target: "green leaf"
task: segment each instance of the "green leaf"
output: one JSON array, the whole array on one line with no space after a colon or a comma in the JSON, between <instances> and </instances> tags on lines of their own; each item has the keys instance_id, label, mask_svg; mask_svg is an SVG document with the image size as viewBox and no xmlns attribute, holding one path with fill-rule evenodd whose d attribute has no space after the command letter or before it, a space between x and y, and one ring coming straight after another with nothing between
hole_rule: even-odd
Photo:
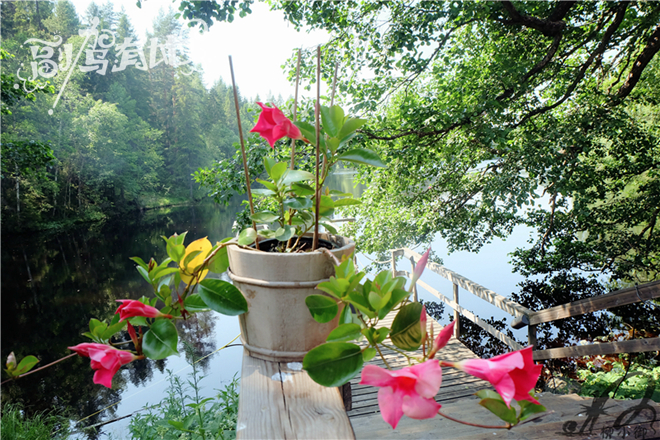
<instances>
[{"instance_id":1,"label":"green leaf","mask_svg":"<svg viewBox=\"0 0 660 440\"><path fill-rule=\"evenodd\" d=\"M106 341L110 339L114 334L123 329L126 325L126 321L120 322L120 314L115 314L106 329L101 333L100 338Z\"/></svg>"},{"instance_id":2,"label":"green leaf","mask_svg":"<svg viewBox=\"0 0 660 440\"><path fill-rule=\"evenodd\" d=\"M487 409L504 421L515 425L518 421L516 416L516 412L514 408L509 408L502 399L500 395L490 390L481 390L484 391L490 391L490 393L484 393L478 392L476 396L482 397L485 395L490 396L482 399L479 404ZM493 397L494 393L497 397Z\"/></svg>"},{"instance_id":3,"label":"green leaf","mask_svg":"<svg viewBox=\"0 0 660 440\"><path fill-rule=\"evenodd\" d=\"M307 196L309 195L313 195L315 192L313 187L309 185L301 183L295 183L291 185L291 190L297 195L301 197Z\"/></svg>"},{"instance_id":4,"label":"green leaf","mask_svg":"<svg viewBox=\"0 0 660 440\"><path fill-rule=\"evenodd\" d=\"M329 281L320 283L317 288L337 298L343 297L347 290L350 284L346 279L330 277Z\"/></svg>"},{"instance_id":5,"label":"green leaf","mask_svg":"<svg viewBox=\"0 0 660 440\"><path fill-rule=\"evenodd\" d=\"M282 181L284 185L302 181L310 180L314 180L315 176L311 173L306 171L300 170L289 170L284 177Z\"/></svg>"},{"instance_id":6,"label":"green leaf","mask_svg":"<svg viewBox=\"0 0 660 440\"><path fill-rule=\"evenodd\" d=\"M277 163L275 159L267 156L264 159L264 166L268 175L270 176L272 167Z\"/></svg>"},{"instance_id":7,"label":"green leaf","mask_svg":"<svg viewBox=\"0 0 660 440\"><path fill-rule=\"evenodd\" d=\"M340 139L343 142L345 142L347 137L354 135L355 131L367 123L367 119L351 118L346 121L343 125L341 129L336 137Z\"/></svg>"},{"instance_id":8,"label":"green leaf","mask_svg":"<svg viewBox=\"0 0 660 440\"><path fill-rule=\"evenodd\" d=\"M167 239L163 237L166 241L166 247L167 253L170 258L178 264L185 254L185 246L182 244L177 244L172 241Z\"/></svg>"},{"instance_id":9,"label":"green leaf","mask_svg":"<svg viewBox=\"0 0 660 440\"><path fill-rule=\"evenodd\" d=\"M366 349L362 352L363 358L363 362L367 362L374 358L376 356L377 352L375 348L370 347Z\"/></svg>"},{"instance_id":10,"label":"green leaf","mask_svg":"<svg viewBox=\"0 0 660 440\"><path fill-rule=\"evenodd\" d=\"M209 263L208 267L209 271L215 273L219 274L225 272L229 266L228 256L227 251L227 246L225 246L220 249ZM220 243L224 243L232 238L227 238Z\"/></svg>"},{"instance_id":11,"label":"green leaf","mask_svg":"<svg viewBox=\"0 0 660 440\"><path fill-rule=\"evenodd\" d=\"M174 268L170 267L162 267L160 266L156 268L149 274L154 282L158 279L171 274L179 271L178 267Z\"/></svg>"},{"instance_id":12,"label":"green leaf","mask_svg":"<svg viewBox=\"0 0 660 440\"><path fill-rule=\"evenodd\" d=\"M374 291L370 291L368 295L368 299L371 306L375 311L378 311L382 306L386 304L386 302L379 294Z\"/></svg>"},{"instance_id":13,"label":"green leaf","mask_svg":"<svg viewBox=\"0 0 660 440\"><path fill-rule=\"evenodd\" d=\"M137 257L130 257L130 261L131 260L138 264L138 265L146 270L148 269L148 266L141 258Z\"/></svg>"},{"instance_id":14,"label":"green leaf","mask_svg":"<svg viewBox=\"0 0 660 440\"><path fill-rule=\"evenodd\" d=\"M287 170L288 166L289 165L285 162L280 162L271 167L269 175L274 182L279 182L282 177ZM273 188L268 188L271 189Z\"/></svg>"},{"instance_id":15,"label":"green leaf","mask_svg":"<svg viewBox=\"0 0 660 440\"><path fill-rule=\"evenodd\" d=\"M338 232L334 226L328 223L324 222L320 222L319 224L326 228L327 231L333 234L338 234Z\"/></svg>"},{"instance_id":16,"label":"green leaf","mask_svg":"<svg viewBox=\"0 0 660 440\"><path fill-rule=\"evenodd\" d=\"M297 121L293 124L299 128L303 136L313 144L311 145L316 145L316 130L314 126L306 122L302 121Z\"/></svg>"},{"instance_id":17,"label":"green leaf","mask_svg":"<svg viewBox=\"0 0 660 440\"><path fill-rule=\"evenodd\" d=\"M296 198L290 198L284 201L285 208L297 210L312 208L313 204L312 200L304 197L298 197Z\"/></svg>"},{"instance_id":18,"label":"green leaf","mask_svg":"<svg viewBox=\"0 0 660 440\"><path fill-rule=\"evenodd\" d=\"M350 323L340 325L329 334L326 340L328 342L344 342L357 339L361 336L361 329L358 324Z\"/></svg>"},{"instance_id":19,"label":"green leaf","mask_svg":"<svg viewBox=\"0 0 660 440\"><path fill-rule=\"evenodd\" d=\"M339 147L340 145L340 141L337 137L332 137L327 140L327 144L328 148L333 155Z\"/></svg>"},{"instance_id":20,"label":"green leaf","mask_svg":"<svg viewBox=\"0 0 660 440\"><path fill-rule=\"evenodd\" d=\"M331 321L337 314L339 310L338 305L334 299L321 295L310 295L304 300L313 318L320 323L326 323Z\"/></svg>"},{"instance_id":21,"label":"green leaf","mask_svg":"<svg viewBox=\"0 0 660 440\"><path fill-rule=\"evenodd\" d=\"M358 205L362 203L359 199L349 198L341 198L343 199L338 199L334 201L334 207L357 205Z\"/></svg>"},{"instance_id":22,"label":"green leaf","mask_svg":"<svg viewBox=\"0 0 660 440\"><path fill-rule=\"evenodd\" d=\"M296 230L294 226L288 225L284 225L284 227L282 227L278 228L275 232L275 238L280 241L286 241L288 240L295 235Z\"/></svg>"},{"instance_id":23,"label":"green leaf","mask_svg":"<svg viewBox=\"0 0 660 440\"><path fill-rule=\"evenodd\" d=\"M390 337L394 345L404 350L417 350L421 344L422 337L420 321L420 317L422 309L422 304L416 302L408 304L401 308L393 322Z\"/></svg>"},{"instance_id":24,"label":"green leaf","mask_svg":"<svg viewBox=\"0 0 660 440\"><path fill-rule=\"evenodd\" d=\"M152 282L152 281L149 276L148 270L141 266L137 266L136 268L146 281L151 284Z\"/></svg>"},{"instance_id":25,"label":"green leaf","mask_svg":"<svg viewBox=\"0 0 660 440\"><path fill-rule=\"evenodd\" d=\"M184 301L184 306L187 311L192 313L197 312L206 311L210 310L209 306L205 302L199 294L188 295Z\"/></svg>"},{"instance_id":26,"label":"green leaf","mask_svg":"<svg viewBox=\"0 0 660 440\"><path fill-rule=\"evenodd\" d=\"M240 245L246 246L252 244L256 239L257 235L256 231L252 228L246 228L239 234L238 243Z\"/></svg>"},{"instance_id":27,"label":"green leaf","mask_svg":"<svg viewBox=\"0 0 660 440\"><path fill-rule=\"evenodd\" d=\"M363 356L359 346L350 343L342 342L329 342L316 347L308 352L303 359L303 367L314 381L326 387L337 387L347 382L355 376L361 369L363 365Z\"/></svg>"},{"instance_id":28,"label":"green leaf","mask_svg":"<svg viewBox=\"0 0 660 440\"><path fill-rule=\"evenodd\" d=\"M12 372L15 376L23 374L31 370L39 361L36 357L32 355L28 355L21 360L18 364L15 370Z\"/></svg>"},{"instance_id":29,"label":"green leaf","mask_svg":"<svg viewBox=\"0 0 660 440\"><path fill-rule=\"evenodd\" d=\"M252 187L251 192L253 196L270 196L275 194L275 192L269 189L261 188L253 188Z\"/></svg>"},{"instance_id":30,"label":"green leaf","mask_svg":"<svg viewBox=\"0 0 660 440\"><path fill-rule=\"evenodd\" d=\"M376 315L373 310L371 310L370 306L367 300L363 295L358 293L353 292L349 293L347 301L366 315L371 319L375 317Z\"/></svg>"},{"instance_id":31,"label":"green leaf","mask_svg":"<svg viewBox=\"0 0 660 440\"><path fill-rule=\"evenodd\" d=\"M278 186L273 183L257 178L256 181L260 183L266 187L267 189L272 191L275 193L279 192L278 191Z\"/></svg>"},{"instance_id":32,"label":"green leaf","mask_svg":"<svg viewBox=\"0 0 660 440\"><path fill-rule=\"evenodd\" d=\"M385 165L376 153L370 150L361 148L355 148L344 153L338 156L338 160L339 160L377 167L385 167Z\"/></svg>"},{"instance_id":33,"label":"green leaf","mask_svg":"<svg viewBox=\"0 0 660 440\"><path fill-rule=\"evenodd\" d=\"M266 239L275 238L277 232L269 229L261 229L258 231L258 235L261 237L266 238Z\"/></svg>"},{"instance_id":34,"label":"green leaf","mask_svg":"<svg viewBox=\"0 0 660 440\"><path fill-rule=\"evenodd\" d=\"M385 306L380 309L378 313L379 319L383 319L393 308L410 295L411 293L406 291L403 289L396 288L392 290L391 296L389 300Z\"/></svg>"},{"instance_id":35,"label":"green leaf","mask_svg":"<svg viewBox=\"0 0 660 440\"><path fill-rule=\"evenodd\" d=\"M91 318L89 322L89 326L90 332L94 334L101 333L104 331L107 326L107 324L95 318ZM99 330L98 331L95 329L99 328Z\"/></svg>"},{"instance_id":36,"label":"green leaf","mask_svg":"<svg viewBox=\"0 0 660 440\"><path fill-rule=\"evenodd\" d=\"M199 290L199 294L209 308L224 315L235 316L247 312L248 309L247 302L240 291L232 284L223 280L213 279L206 279L200 282Z\"/></svg>"},{"instance_id":37,"label":"green leaf","mask_svg":"<svg viewBox=\"0 0 660 440\"><path fill-rule=\"evenodd\" d=\"M251 219L257 223L271 223L278 220L279 216L276 214L272 212L268 211L264 211L256 213L255 214L251 216Z\"/></svg>"},{"instance_id":38,"label":"green leaf","mask_svg":"<svg viewBox=\"0 0 660 440\"><path fill-rule=\"evenodd\" d=\"M321 196L319 212L320 217L321 216L330 216L334 211L334 202L330 196Z\"/></svg>"},{"instance_id":39,"label":"green leaf","mask_svg":"<svg viewBox=\"0 0 660 440\"><path fill-rule=\"evenodd\" d=\"M334 105L332 107L320 106L320 110L322 123L323 127L323 131L331 137L335 137L343 126L345 117L343 109L340 106Z\"/></svg>"},{"instance_id":40,"label":"green leaf","mask_svg":"<svg viewBox=\"0 0 660 440\"><path fill-rule=\"evenodd\" d=\"M142 346L144 354L149 358L156 360L163 359L171 355L178 354L177 348L178 340L178 334L175 326L169 319L160 319L155 321L149 330L144 334Z\"/></svg>"},{"instance_id":41,"label":"green leaf","mask_svg":"<svg viewBox=\"0 0 660 440\"><path fill-rule=\"evenodd\" d=\"M537 404L526 400L522 400L517 402L520 405L521 409L519 420L523 421L532 415L536 413L543 412L547 410L543 405Z\"/></svg>"}]
</instances>

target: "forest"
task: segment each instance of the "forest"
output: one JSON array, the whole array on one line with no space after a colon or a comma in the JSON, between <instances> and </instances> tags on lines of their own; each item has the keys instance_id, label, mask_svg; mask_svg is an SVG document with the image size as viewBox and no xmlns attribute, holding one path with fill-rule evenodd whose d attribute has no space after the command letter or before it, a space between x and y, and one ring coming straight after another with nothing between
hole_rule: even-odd
<instances>
[{"instance_id":1,"label":"forest","mask_svg":"<svg viewBox=\"0 0 660 440\"><path fill-rule=\"evenodd\" d=\"M175 12L164 10L155 21L148 37L149 42L162 49L173 36L178 37L176 52L158 53L158 61L121 69L123 44L139 40L125 11L116 11L110 1L101 6L93 3L84 11L77 11L71 2L61 0L56 2L2 2L2 210L3 232L56 228L82 221L98 220L131 211L167 205L184 204L205 199L206 191L199 188L191 176L197 169L233 155L239 138L232 90L219 79L208 90L202 83L201 73L193 68L185 53L187 29L181 20L175 19ZM100 62L87 68L88 73L74 68L70 78L64 73L86 37L78 32L90 27L95 16L100 20L96 29L114 32L115 44L105 49L108 44L100 33L95 49L108 51ZM245 100L240 98L242 118L250 121ZM42 46L39 55L33 59L29 44ZM53 43L60 37L62 42L54 49L34 39Z\"/></svg>"}]
</instances>

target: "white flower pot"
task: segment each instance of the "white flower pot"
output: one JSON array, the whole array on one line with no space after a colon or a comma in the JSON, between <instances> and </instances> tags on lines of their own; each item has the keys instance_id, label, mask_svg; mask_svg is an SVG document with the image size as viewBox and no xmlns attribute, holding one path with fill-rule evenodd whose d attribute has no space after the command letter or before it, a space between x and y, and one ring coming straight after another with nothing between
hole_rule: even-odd
<instances>
[{"instance_id":1,"label":"white flower pot","mask_svg":"<svg viewBox=\"0 0 660 440\"><path fill-rule=\"evenodd\" d=\"M230 269L228 273L237 288L242 292L248 303L248 312L239 316L242 343L253 357L273 361L301 361L307 352L325 341L328 334L337 326L338 316L330 323L320 324L313 319L305 303L305 298L310 295L325 294L315 286L334 275L334 263L325 252L289 253L290 254L253 251L230 246L228 252ZM343 255L350 256L354 251L356 242L344 237L320 234L320 238L333 242L338 246L330 251L340 260Z\"/></svg>"}]
</instances>

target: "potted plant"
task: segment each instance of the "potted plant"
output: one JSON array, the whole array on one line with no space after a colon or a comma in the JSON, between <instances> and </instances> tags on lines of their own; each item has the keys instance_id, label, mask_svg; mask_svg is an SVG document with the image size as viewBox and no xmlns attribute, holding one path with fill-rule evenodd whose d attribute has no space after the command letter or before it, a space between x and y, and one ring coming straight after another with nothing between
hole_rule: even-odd
<instances>
[{"instance_id":1,"label":"potted plant","mask_svg":"<svg viewBox=\"0 0 660 440\"><path fill-rule=\"evenodd\" d=\"M260 188L253 188L248 169L239 116L237 112L252 227L242 230L237 239L228 238L214 245L204 237L184 246L186 234L164 237L168 258L159 263L152 258L148 263L137 257L133 258L139 272L152 287L156 297L122 301L110 322L91 319L89 332L84 333L94 342L69 347L80 355L89 357L96 372L94 381L110 387L112 378L120 366L139 358L162 359L177 352L178 336L173 320L185 319L192 313L205 310L239 316L243 343L251 355L270 360L302 360L307 351L322 343L340 318L334 317L318 325L307 310L308 305L336 309L337 302L326 297L319 302L316 287L334 273L333 259L345 260L353 254L355 242L339 235L329 221L335 208L360 203L350 195L322 188L332 166L341 161L373 166L384 166L375 153L363 148L349 148L348 143L367 120L348 117L339 106L320 106L318 98L315 107L316 125L303 121L292 122L275 106L269 107L259 103L261 110L257 123L251 131L260 134L272 148L282 137L315 148L316 174L295 168L293 159L290 165L267 157L263 158L267 179L255 179ZM272 208L255 212L252 194L269 201ZM227 271L233 283L206 277L209 272L222 273ZM131 339L113 343L111 337L125 328ZM115 346L132 342L133 350L120 350ZM326 233L319 232L320 226L326 227ZM235 103L238 94L234 85Z\"/></svg>"}]
</instances>

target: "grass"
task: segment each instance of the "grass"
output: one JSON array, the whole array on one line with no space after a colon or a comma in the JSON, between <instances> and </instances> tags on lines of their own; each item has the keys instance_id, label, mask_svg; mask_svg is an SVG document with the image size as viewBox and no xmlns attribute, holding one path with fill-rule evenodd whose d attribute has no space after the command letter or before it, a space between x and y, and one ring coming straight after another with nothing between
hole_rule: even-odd
<instances>
[{"instance_id":1,"label":"grass","mask_svg":"<svg viewBox=\"0 0 660 440\"><path fill-rule=\"evenodd\" d=\"M2 409L1 426L1 439L6 440L51 440L56 439L60 440L69 438L68 424L68 420L64 417L46 413L40 413L30 416L26 415L25 411L18 405L9 403L4 405Z\"/></svg>"}]
</instances>

